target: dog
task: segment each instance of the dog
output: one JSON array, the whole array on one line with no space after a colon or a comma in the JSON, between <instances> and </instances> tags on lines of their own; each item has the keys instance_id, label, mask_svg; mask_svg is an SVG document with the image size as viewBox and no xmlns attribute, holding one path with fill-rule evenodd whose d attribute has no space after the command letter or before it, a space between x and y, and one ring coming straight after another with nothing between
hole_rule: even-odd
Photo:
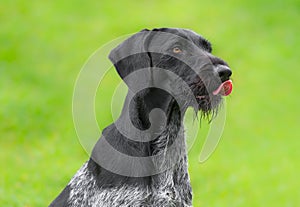
<instances>
[{"instance_id":1,"label":"dog","mask_svg":"<svg viewBox=\"0 0 300 207\"><path fill-rule=\"evenodd\" d=\"M232 83L230 79L232 71L226 62L212 54L212 47L209 41L189 29L169 28L149 29L145 29L130 37L111 51L109 57L121 77L128 87L128 93L120 117L112 124L104 129L101 137L94 147L90 158L79 170L60 194L49 206L54 207L73 207L86 206L117 207L164 207L169 206L183 207L192 206L192 190L189 177L183 122L184 114L188 107L192 107L196 113L200 113L202 117L212 117L216 114L224 96L230 95L232 88Z\"/></svg>"}]
</instances>

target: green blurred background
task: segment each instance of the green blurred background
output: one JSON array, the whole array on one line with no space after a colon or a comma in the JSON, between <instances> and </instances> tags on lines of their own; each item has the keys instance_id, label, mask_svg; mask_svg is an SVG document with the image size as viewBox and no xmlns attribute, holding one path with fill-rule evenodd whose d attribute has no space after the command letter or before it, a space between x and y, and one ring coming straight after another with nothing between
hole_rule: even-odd
<instances>
[{"instance_id":1,"label":"green blurred background","mask_svg":"<svg viewBox=\"0 0 300 207\"><path fill-rule=\"evenodd\" d=\"M230 64L233 70L234 92L227 100L227 119L223 136L217 150L209 160L202 164L197 161L202 141L197 141L189 153L189 164L194 196L194 206L216 207L253 206L291 207L300 206L300 190L299 167L300 147L299 134L300 112L299 83L300 71L299 67L300 49L300 0L295 0L209 1L83 1L35 1L2 0L0 4L0 168L0 206L47 206L61 190L88 157L78 142L72 119L72 97L74 84L81 67L90 55L103 44L120 36L138 31L144 28L165 27L178 27L189 28L208 38L214 45L214 54L223 58ZM100 108L102 115L99 119L106 125L112 121L108 103L105 108ZM115 73L111 79L119 80ZM111 90L107 90L108 97ZM105 93L101 99L105 99Z\"/></svg>"}]
</instances>

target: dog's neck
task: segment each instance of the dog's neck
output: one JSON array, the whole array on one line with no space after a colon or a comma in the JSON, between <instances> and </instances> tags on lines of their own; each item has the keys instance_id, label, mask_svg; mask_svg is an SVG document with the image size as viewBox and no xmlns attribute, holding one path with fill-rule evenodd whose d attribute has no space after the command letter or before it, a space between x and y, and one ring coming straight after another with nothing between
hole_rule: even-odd
<instances>
[{"instance_id":1,"label":"dog's neck","mask_svg":"<svg viewBox=\"0 0 300 207\"><path fill-rule=\"evenodd\" d=\"M148 142L149 146L147 154L152 157L153 165L151 168L155 169L155 172L151 178L152 188L158 189L162 187L161 183L164 183L164 186L182 185L180 179L183 177L188 177L187 166L187 155L184 135L183 122L183 118L185 110L181 110L178 104L172 96L166 93L161 90L152 88L153 89L148 89L131 101L133 102L128 104L129 98L125 102L125 108L127 103L131 112L134 116L131 117L131 121L140 129L147 129L150 125L154 125L153 133L158 135ZM158 108L165 114L166 119L153 118L155 120L149 120L149 114L154 108Z\"/></svg>"},{"instance_id":2,"label":"dog's neck","mask_svg":"<svg viewBox=\"0 0 300 207\"><path fill-rule=\"evenodd\" d=\"M125 101L123 110L118 123L126 123L126 127L124 129L133 130L126 135L139 137L141 142L148 142L150 146L150 152L147 152L148 155L158 154L169 146L173 144L176 139L181 139L178 147L185 150L183 134L183 121L184 111L180 110L179 105L171 95L157 88L149 88L134 96L129 92ZM152 111L159 109L156 113ZM150 133L150 139L148 138Z\"/></svg>"},{"instance_id":3,"label":"dog's neck","mask_svg":"<svg viewBox=\"0 0 300 207\"><path fill-rule=\"evenodd\" d=\"M129 92L126 98L120 119L125 122L133 125L134 129L142 131L150 128L156 132L161 131L161 128L174 127L175 124L179 126L182 124L183 116L182 112L181 112L177 103L173 97L169 94L160 89L154 88L149 88L134 95L129 91ZM153 112L156 110L155 114ZM145 141L144 139L140 141Z\"/></svg>"}]
</instances>

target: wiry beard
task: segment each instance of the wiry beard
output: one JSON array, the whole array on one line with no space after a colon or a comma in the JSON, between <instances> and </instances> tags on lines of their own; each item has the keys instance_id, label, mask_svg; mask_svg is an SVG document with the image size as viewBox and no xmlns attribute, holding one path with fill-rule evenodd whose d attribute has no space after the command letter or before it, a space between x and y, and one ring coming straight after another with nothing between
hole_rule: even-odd
<instances>
[{"instance_id":1,"label":"wiry beard","mask_svg":"<svg viewBox=\"0 0 300 207\"><path fill-rule=\"evenodd\" d=\"M222 96L220 95L213 95L212 92L220 83L220 82L211 78L202 78L202 80L197 78L193 84L192 83L191 87L195 95L196 99L198 103L198 112L200 112L200 117L206 119L210 121L216 116L219 110L220 106L222 102Z\"/></svg>"},{"instance_id":2,"label":"wiry beard","mask_svg":"<svg viewBox=\"0 0 300 207\"><path fill-rule=\"evenodd\" d=\"M183 106L181 110L186 111L187 107L192 107L197 115L201 119L206 119L210 121L215 118L218 113L222 102L222 95L213 95L211 91L218 86L219 82L215 80L211 79L205 79L210 81L203 82L200 78L196 78L196 79L188 83L189 87L188 89L183 87L178 87L182 80L178 80L172 81L172 86L174 90L174 96L182 102L181 106Z\"/></svg>"}]
</instances>

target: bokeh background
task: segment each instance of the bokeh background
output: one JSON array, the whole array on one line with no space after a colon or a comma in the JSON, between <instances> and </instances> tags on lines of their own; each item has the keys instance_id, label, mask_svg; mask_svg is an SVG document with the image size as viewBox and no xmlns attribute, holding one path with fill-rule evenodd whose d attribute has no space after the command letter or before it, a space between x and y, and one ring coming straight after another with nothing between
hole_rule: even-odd
<instances>
[{"instance_id":1,"label":"bokeh background","mask_svg":"<svg viewBox=\"0 0 300 207\"><path fill-rule=\"evenodd\" d=\"M189 164L194 196L194 206L213 207L256 206L289 207L300 206L300 181L299 177L300 137L299 59L300 55L300 0L205 1L94 1L66 0L41 1L3 0L0 4L0 191L0 206L47 206L69 181L74 174L89 157L78 142L72 119L72 94L77 75L87 58L98 48L109 41L123 35L136 32L144 28L167 27L180 27L192 29L209 39L214 45L214 54L223 58L230 64L233 70L234 92L227 100L227 119L223 136L217 149L206 163L198 163L201 140L196 142L189 154ZM112 120L109 103L100 108L101 124L108 125ZM112 74L111 81L107 81L107 94L102 94L102 100L111 93L109 84L118 81L117 74Z\"/></svg>"}]
</instances>

